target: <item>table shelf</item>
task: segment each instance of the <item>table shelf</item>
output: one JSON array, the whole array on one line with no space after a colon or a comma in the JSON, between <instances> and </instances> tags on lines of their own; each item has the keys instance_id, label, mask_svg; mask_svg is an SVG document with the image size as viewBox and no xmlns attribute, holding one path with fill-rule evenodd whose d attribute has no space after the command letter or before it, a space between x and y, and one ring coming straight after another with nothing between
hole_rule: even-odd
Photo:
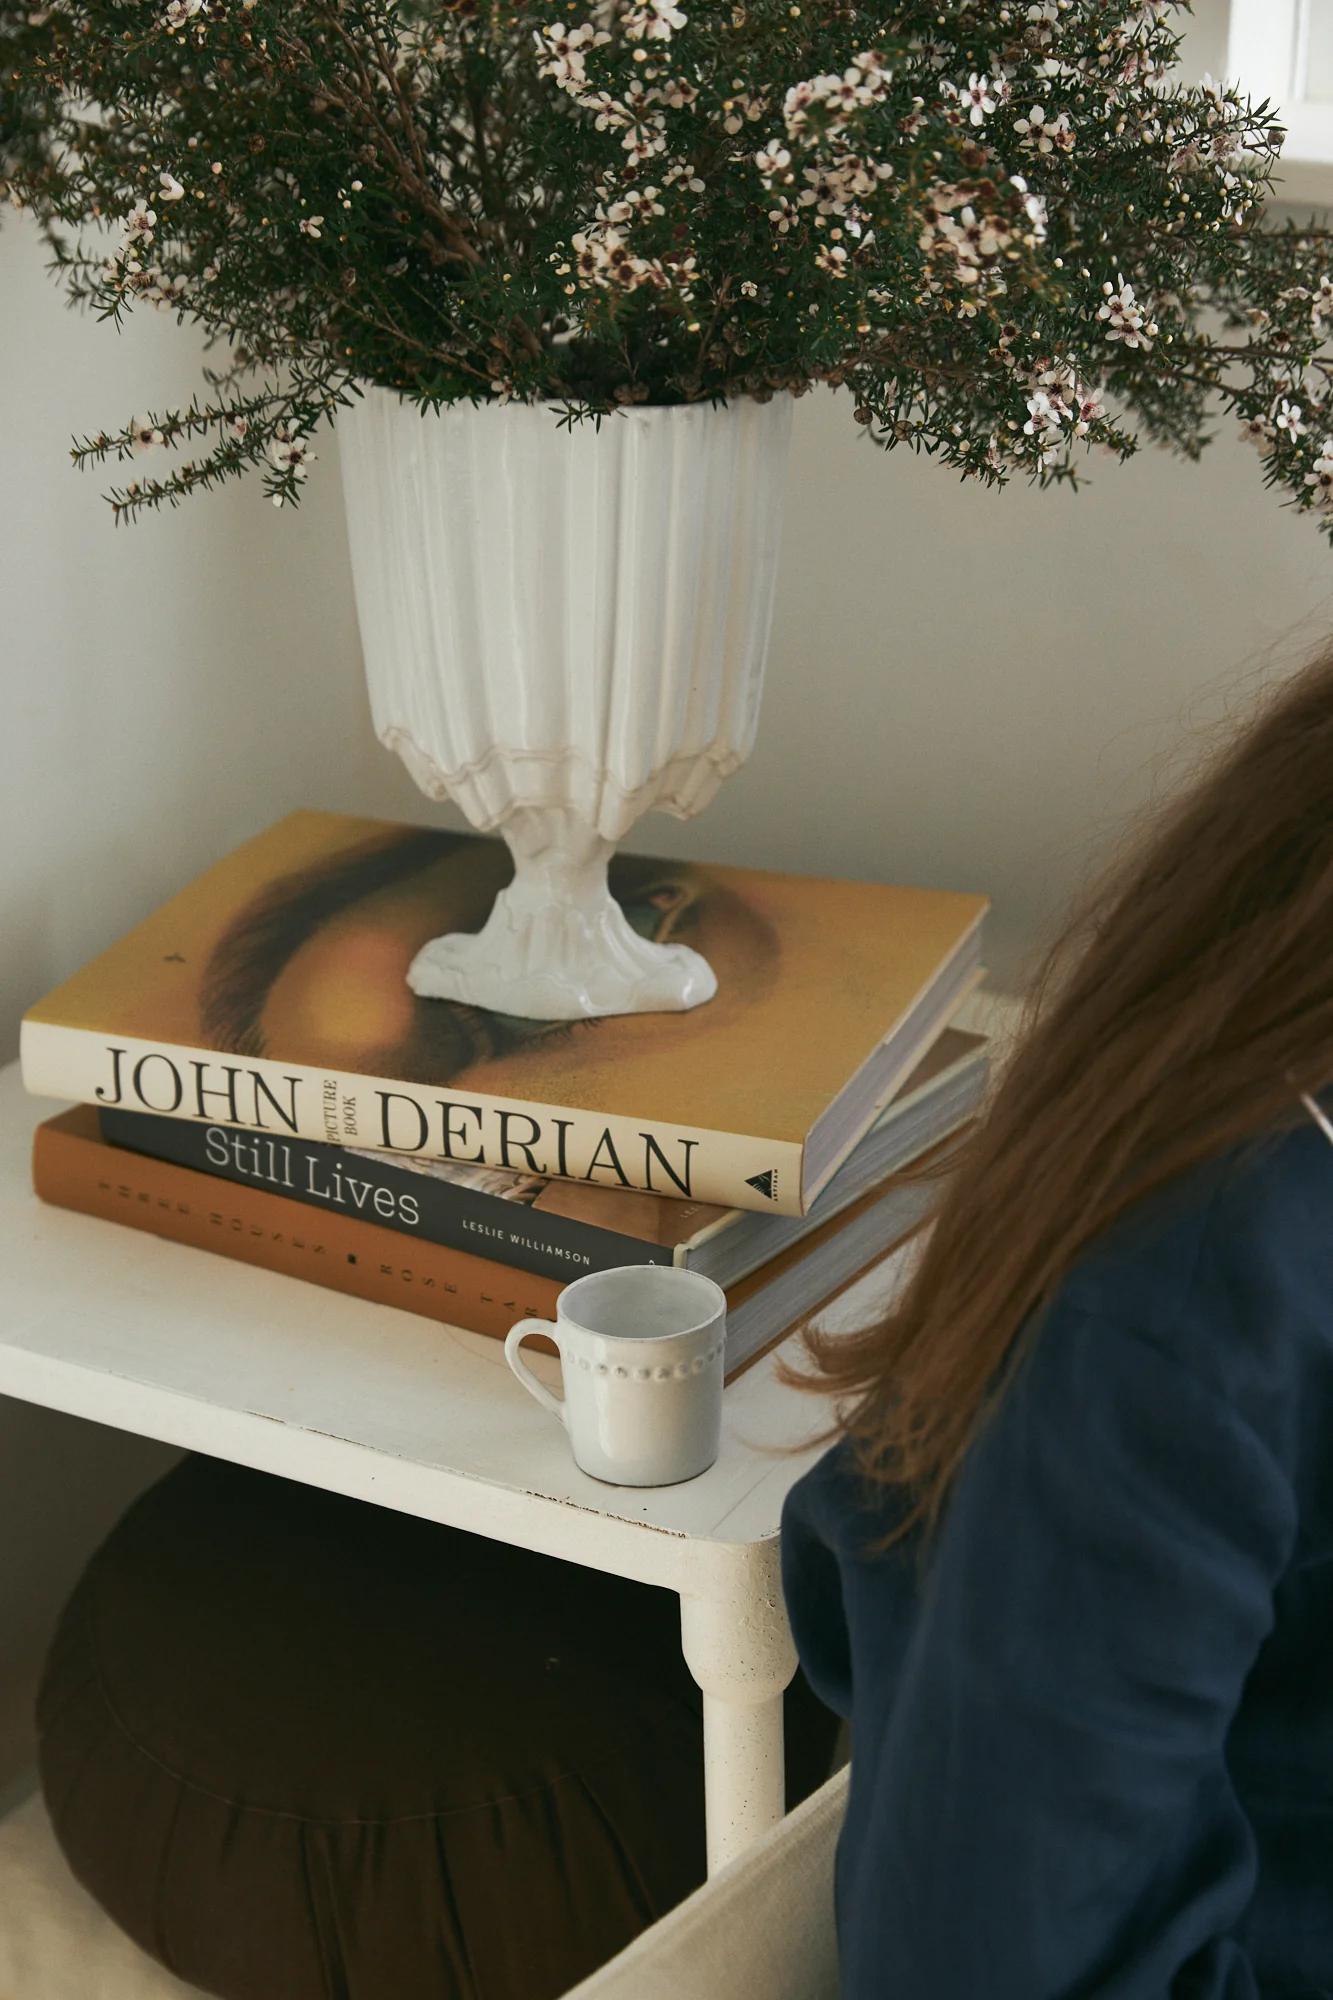
<instances>
[{"instance_id":1,"label":"table shelf","mask_svg":"<svg viewBox=\"0 0 1333 2000\"><path fill-rule=\"evenodd\" d=\"M579 1472L562 1432L509 1375L500 1343L400 1310L374 1305L38 1201L30 1189L31 1127L61 1106L24 1096L15 1065L0 1074L0 1393L424 1516L680 1589L683 1543L724 1551L775 1534L784 1492L815 1455L809 1441L825 1413L820 1403L778 1382L774 1354L757 1363L726 1391L722 1451L710 1472L679 1486L655 1489L612 1488ZM555 1370L554 1359L533 1356L537 1369Z\"/></svg>"},{"instance_id":2,"label":"table shelf","mask_svg":"<svg viewBox=\"0 0 1333 2000\"><path fill-rule=\"evenodd\" d=\"M796 1665L777 1574L780 1513L787 1490L819 1454L828 1405L780 1380L779 1363L795 1342L785 1341L726 1388L720 1456L707 1474L670 1488L617 1488L589 1478L574 1465L564 1432L509 1375L500 1342L39 1202L30 1185L32 1126L61 1107L25 1096L16 1064L0 1075L0 1394L672 1590L680 1596L684 1656L703 1691L709 1868L716 1869L764 1831L783 1812L782 1692ZM885 1308L901 1278L901 1256L871 1268L817 1317L833 1329L866 1324ZM1015 1017L1013 1002L982 994L969 1007L967 1024L992 1032L1000 1049ZM532 1366L554 1380L555 1358L533 1355Z\"/></svg>"}]
</instances>

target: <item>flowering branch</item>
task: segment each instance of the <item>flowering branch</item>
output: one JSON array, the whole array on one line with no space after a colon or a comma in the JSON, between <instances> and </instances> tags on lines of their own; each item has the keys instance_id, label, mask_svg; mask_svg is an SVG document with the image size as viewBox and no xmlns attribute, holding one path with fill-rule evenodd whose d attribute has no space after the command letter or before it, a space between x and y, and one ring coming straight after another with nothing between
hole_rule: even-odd
<instances>
[{"instance_id":1,"label":"flowering branch","mask_svg":"<svg viewBox=\"0 0 1333 2000\"><path fill-rule=\"evenodd\" d=\"M1327 231L1270 226L1264 214L1281 136L1272 113L1229 87L1179 83L1171 0L856 0L796 8L787 0L589 0L560 13L515 0L57 0L42 9L0 10L0 187L38 219L69 297L114 322L146 304L173 312L226 352L196 404L75 443L77 464L144 458L151 472L109 495L119 521L251 468L279 506L297 502L315 431L368 382L432 408L456 399L545 400L569 423L634 405L844 388L865 435L884 448L904 445L986 483L1077 484L1089 451L1127 458L1145 437L1195 457L1221 410L1257 445L1266 482L1333 533L1333 263Z\"/></svg>"}]
</instances>

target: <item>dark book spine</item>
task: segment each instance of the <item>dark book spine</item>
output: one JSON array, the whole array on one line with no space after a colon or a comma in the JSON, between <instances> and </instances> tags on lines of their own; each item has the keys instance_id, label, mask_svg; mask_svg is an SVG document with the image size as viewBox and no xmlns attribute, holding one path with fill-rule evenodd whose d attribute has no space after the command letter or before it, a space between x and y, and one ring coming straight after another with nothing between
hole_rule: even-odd
<instances>
[{"instance_id":1,"label":"dark book spine","mask_svg":"<svg viewBox=\"0 0 1333 2000\"><path fill-rule=\"evenodd\" d=\"M443 1248L458 1249L541 1276L571 1279L587 1272L631 1264L670 1263L670 1251L631 1236L545 1213L495 1195L399 1167L388 1157L370 1159L327 1143L261 1134L165 1116L103 1108L97 1113L102 1136L109 1144L387 1228Z\"/></svg>"}]
</instances>

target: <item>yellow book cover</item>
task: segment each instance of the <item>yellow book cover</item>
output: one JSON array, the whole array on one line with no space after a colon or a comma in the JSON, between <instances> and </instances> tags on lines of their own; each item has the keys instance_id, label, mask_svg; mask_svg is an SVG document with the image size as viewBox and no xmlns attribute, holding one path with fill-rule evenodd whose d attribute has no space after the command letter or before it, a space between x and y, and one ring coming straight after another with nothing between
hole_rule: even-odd
<instances>
[{"instance_id":1,"label":"yellow book cover","mask_svg":"<svg viewBox=\"0 0 1333 2000\"><path fill-rule=\"evenodd\" d=\"M718 973L718 995L697 1010L551 1024L412 995L403 975L421 943L447 930L478 930L511 869L502 841L315 812L296 812L241 846L29 1010L21 1033L25 1083L39 1094L646 1191L727 1206L801 1215L979 979L979 934L986 899L975 895L617 855L610 886L636 929L696 946Z\"/></svg>"}]
</instances>

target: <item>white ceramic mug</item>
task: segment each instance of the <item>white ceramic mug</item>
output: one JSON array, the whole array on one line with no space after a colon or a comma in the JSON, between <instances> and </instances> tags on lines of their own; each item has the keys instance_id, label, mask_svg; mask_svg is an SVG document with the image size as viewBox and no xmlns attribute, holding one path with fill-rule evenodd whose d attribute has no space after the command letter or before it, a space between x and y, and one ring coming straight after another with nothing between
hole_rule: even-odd
<instances>
[{"instance_id":1,"label":"white ceramic mug","mask_svg":"<svg viewBox=\"0 0 1333 2000\"><path fill-rule=\"evenodd\" d=\"M610 1483L634 1486L664 1486L694 1477L714 1463L720 1441L726 1302L721 1288L706 1276L665 1266L637 1265L591 1273L567 1285L558 1296L556 1321L528 1317L511 1328L505 1343L506 1360L523 1386L566 1427L575 1461L586 1473ZM553 1396L525 1365L519 1352L525 1339L541 1334L552 1341L560 1352L564 1399Z\"/></svg>"}]
</instances>

